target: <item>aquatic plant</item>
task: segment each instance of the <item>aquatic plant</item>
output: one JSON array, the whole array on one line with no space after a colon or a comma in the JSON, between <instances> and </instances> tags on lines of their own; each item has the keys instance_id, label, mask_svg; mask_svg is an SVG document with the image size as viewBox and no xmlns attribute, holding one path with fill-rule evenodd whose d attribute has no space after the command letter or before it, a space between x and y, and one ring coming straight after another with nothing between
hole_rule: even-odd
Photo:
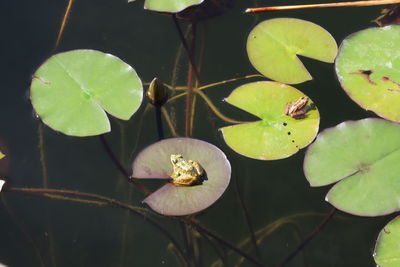
<instances>
[{"instance_id":1,"label":"aquatic plant","mask_svg":"<svg viewBox=\"0 0 400 267\"><path fill-rule=\"evenodd\" d=\"M230 164L225 155L222 151L213 145L200 140L189 138L171 138L160 141L149 146L139 153L132 164L132 177L143 179L166 179L170 180L173 169L171 162L171 155L183 155L185 159L189 159L198 162L204 170L204 176L198 185L190 186L178 186L168 182L155 192L146 197L143 202L149 205L152 209L161 214L166 215L185 215L198 212L206 208L215 202L223 193L229 184L231 173L231 169Z\"/></svg>"},{"instance_id":2,"label":"aquatic plant","mask_svg":"<svg viewBox=\"0 0 400 267\"><path fill-rule=\"evenodd\" d=\"M319 125L319 113L314 103L300 91L286 84L275 82L262 81L245 84L234 90L224 101L235 106L260 118L260 121L249 122L231 126L224 127L220 129L226 144L238 153L248 157L263 160L271 160L285 158L290 156L309 144L315 137L318 131ZM292 104L292 109L297 111L304 111L299 113L298 116L285 112L285 108L290 108L291 103L295 103L303 98L305 101L299 108Z\"/></svg>"},{"instance_id":3,"label":"aquatic plant","mask_svg":"<svg viewBox=\"0 0 400 267\"><path fill-rule=\"evenodd\" d=\"M243 156L263 161L264 166L274 165L271 160L288 158L309 145L317 135L320 125L319 100L289 85L310 81L312 77L297 56L304 56L332 64L337 54L336 41L325 29L311 22L292 18L276 18L263 21L252 29L247 40L247 54L251 64L263 75L250 75L200 86L200 69L196 52L196 24L207 17L193 11L204 1L194 0L147 0L144 7L150 10L170 13L188 60L187 86L169 85L156 78L148 83L147 106L137 113L143 99L142 83L135 70L116 56L93 50L74 50L53 55L36 70L32 78L31 101L38 118L53 130L72 136L86 136L101 135L100 140L112 162L125 179L116 192L132 194L131 182L143 195L134 199L130 197L124 202L97 194L69 190L48 188L44 148L43 126L39 123L38 131L43 175L43 188L25 188L6 186L2 193L10 192L39 195L43 197L94 206L119 208L142 218L160 232L168 242L168 248L182 266L200 266L203 253L199 248L207 244L214 248L216 256L209 266L239 265L244 261L260 267L276 259L265 259L260 248L270 236L286 225L292 225L300 239L292 253L282 260L279 266L285 266L308 244L335 215L336 209L359 216L378 216L399 211L400 186L398 175L399 126L386 120L371 118L355 121L347 121L323 131L308 149L304 159L304 174L312 187L336 183L327 194L326 200L335 207L324 216L321 223L305 238L301 238L296 225L300 217L316 217L322 214L309 213L283 217L254 230L235 170L247 167L239 161ZM335 65L338 77L347 94L365 109L371 110L386 119L398 122L400 117L398 107L398 52L399 26L368 29L350 36L343 41ZM225 153L231 153L230 148L238 155L232 155L234 188L239 208L249 232L245 237L241 236L232 243L206 227L199 215L220 198L226 190L231 179L231 165ZM155 123L159 141L148 142L140 153L133 147L120 146L133 156L132 173L126 170L125 164L132 161L115 154L115 149L102 134L112 130L106 113L125 121L135 115L141 118L133 128L139 133L143 127L143 115L153 108L156 114ZM204 114L194 116L200 99L224 124L220 130L227 147L215 140L220 148L208 142L192 138L194 126L196 118L204 118ZM209 88L241 82L224 100L232 106L257 117L254 121L240 121L224 114L205 93ZM395 243L399 230L398 219L394 219L380 234L374 256L377 263L383 266L398 256ZM185 115L185 131L176 126L171 107L183 96L187 97L186 106L176 105L178 115ZM180 27L177 17L192 21L185 34ZM162 219L178 224L182 230L177 234L172 228L163 225ZM158 180L157 190L149 190L146 183L151 179ZM257 183L258 177L245 177L248 184ZM314 84L308 83L300 88L318 90ZM58 46L66 21L65 16L57 42ZM121 233L129 230L127 216ZM121 248L126 249L126 241L123 233ZM126 136L122 130L120 138L125 140ZM271 178L263 171L263 178ZM180 135L187 137L166 138ZM259 79L249 83L247 79ZM276 81L265 81L266 77ZM166 123L168 131L162 126Z\"/></svg>"},{"instance_id":4,"label":"aquatic plant","mask_svg":"<svg viewBox=\"0 0 400 267\"><path fill-rule=\"evenodd\" d=\"M276 18L263 21L253 28L248 37L247 42L247 52L251 63L259 72L270 79L290 84L295 84L304 82L313 79L298 57L303 56L329 63L333 63L337 53L337 47L336 42L329 32L318 25L311 22L292 18Z\"/></svg>"},{"instance_id":5,"label":"aquatic plant","mask_svg":"<svg viewBox=\"0 0 400 267\"><path fill-rule=\"evenodd\" d=\"M110 131L110 124L106 112L120 119L128 120L139 107L143 99L142 84L134 69L115 56L94 50L75 50L61 53L52 56L34 73L31 85L31 101L36 113L43 122L50 127L65 134L75 136L89 136L102 134Z\"/></svg>"},{"instance_id":6,"label":"aquatic plant","mask_svg":"<svg viewBox=\"0 0 400 267\"><path fill-rule=\"evenodd\" d=\"M315 142L308 149L304 161L304 173L311 186L321 186L336 183L327 194L326 200L340 210L353 214L363 216L376 216L388 214L400 210L400 188L399 177L400 167L397 163L400 159L400 141L398 137L400 133L400 125L383 120L370 118L361 120L344 122L319 134Z\"/></svg>"},{"instance_id":7,"label":"aquatic plant","mask_svg":"<svg viewBox=\"0 0 400 267\"><path fill-rule=\"evenodd\" d=\"M384 227L380 232L375 246L374 257L375 262L381 267L395 267L399 266L400 262L399 256L400 246L399 242L400 236L400 217L398 216L392 220L386 225Z\"/></svg>"},{"instance_id":8,"label":"aquatic plant","mask_svg":"<svg viewBox=\"0 0 400 267\"><path fill-rule=\"evenodd\" d=\"M338 78L343 88L352 100L359 104L363 109L374 111L378 116L396 122L400 122L400 58L398 55L398 48L400 45L400 26L396 25L391 25L380 28L369 28L353 34L344 39L341 45L335 65Z\"/></svg>"}]
</instances>

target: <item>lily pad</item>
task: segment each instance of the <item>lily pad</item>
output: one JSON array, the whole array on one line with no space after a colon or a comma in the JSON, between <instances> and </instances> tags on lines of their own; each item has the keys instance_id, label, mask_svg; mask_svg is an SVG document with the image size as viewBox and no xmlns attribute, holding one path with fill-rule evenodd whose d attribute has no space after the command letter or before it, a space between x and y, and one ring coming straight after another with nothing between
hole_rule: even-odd
<instances>
[{"instance_id":1,"label":"lily pad","mask_svg":"<svg viewBox=\"0 0 400 267\"><path fill-rule=\"evenodd\" d=\"M363 216L375 216L387 214L400 210L400 157L400 125L380 119L369 118L357 121L348 121L326 130L319 134L316 140L309 148L306 153L304 163L304 173L311 186L322 186L338 182L330 190L326 196L326 200L340 210L353 214Z\"/></svg>"},{"instance_id":2,"label":"lily pad","mask_svg":"<svg viewBox=\"0 0 400 267\"><path fill-rule=\"evenodd\" d=\"M223 152L215 146L204 141L190 138L173 138L160 141L149 146L139 153L133 162L132 167L133 170L132 177L146 179L169 179L173 169L170 159L172 154L179 154L183 155L184 159L196 161L202 166L206 173L206 178L201 185L187 186L176 186L169 182L147 197L143 202L149 205L152 209L161 214L172 216L177 216L190 214L198 212L208 207L216 201L223 193L226 189L229 183L231 174L231 169L230 164Z\"/></svg>"},{"instance_id":3,"label":"lily pad","mask_svg":"<svg viewBox=\"0 0 400 267\"><path fill-rule=\"evenodd\" d=\"M181 11L185 9L190 6L197 5L203 2L205 0L146 0L144 6L144 8L149 10L161 12L176 13ZM128 0L128 3L136 1L137 0Z\"/></svg>"},{"instance_id":4,"label":"lily pad","mask_svg":"<svg viewBox=\"0 0 400 267\"><path fill-rule=\"evenodd\" d=\"M400 267L400 216L398 216L388 223L381 231L378 237L375 248L374 255L374 259L376 263L377 263L379 267Z\"/></svg>"},{"instance_id":5,"label":"lily pad","mask_svg":"<svg viewBox=\"0 0 400 267\"><path fill-rule=\"evenodd\" d=\"M393 25L380 28L371 28L358 32L347 37L341 44L335 66L337 75L342 87L351 98L364 109L373 111L379 116L393 121L400 122L400 52L398 48L400 47L400 26Z\"/></svg>"},{"instance_id":6,"label":"lily pad","mask_svg":"<svg viewBox=\"0 0 400 267\"><path fill-rule=\"evenodd\" d=\"M141 104L143 96L142 84L134 69L115 56L94 50L74 50L68 52L60 53L51 57L37 70L33 76L31 87L31 99L33 107L44 123L53 129L72 136L87 136L98 135L110 131L110 125L106 112L120 119L127 120L134 114Z\"/></svg>"},{"instance_id":7,"label":"lily pad","mask_svg":"<svg viewBox=\"0 0 400 267\"><path fill-rule=\"evenodd\" d=\"M304 118L295 119L285 114L285 108L288 104L305 96L302 92L293 87L282 83L262 81L250 83L241 86L234 90L225 101L239 108L260 118L260 120L221 128L224 139L228 146L238 153L247 157L263 160L274 160L289 157L313 141L318 131L319 125L319 113L312 100L307 101L309 109L306 113Z\"/></svg>"},{"instance_id":8,"label":"lily pad","mask_svg":"<svg viewBox=\"0 0 400 267\"><path fill-rule=\"evenodd\" d=\"M250 32L247 42L247 51L251 64L261 73L268 78L285 83L292 84L301 83L312 79L312 77L300 60L297 55L303 56L325 62L333 63L337 52L337 44L333 37L322 27L311 22L292 18L277 18L264 21L260 23Z\"/></svg>"}]
</instances>

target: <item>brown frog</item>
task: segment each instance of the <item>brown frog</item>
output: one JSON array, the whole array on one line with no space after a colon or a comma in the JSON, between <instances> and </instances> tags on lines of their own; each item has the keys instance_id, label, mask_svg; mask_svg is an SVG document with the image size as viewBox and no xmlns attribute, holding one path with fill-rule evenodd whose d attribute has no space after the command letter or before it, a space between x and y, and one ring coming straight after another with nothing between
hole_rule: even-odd
<instances>
[{"instance_id":1,"label":"brown frog","mask_svg":"<svg viewBox=\"0 0 400 267\"><path fill-rule=\"evenodd\" d=\"M185 160L181 154L173 154L169 157L173 166L173 171L170 175L173 184L177 186L191 186L197 184L202 179L204 174L204 170L198 162L191 160Z\"/></svg>"},{"instance_id":2,"label":"brown frog","mask_svg":"<svg viewBox=\"0 0 400 267\"><path fill-rule=\"evenodd\" d=\"M284 113L289 116L295 119L301 119L305 117L305 115L310 108L307 105L309 99L307 96L303 96L298 99L298 100L288 103L285 107Z\"/></svg>"}]
</instances>

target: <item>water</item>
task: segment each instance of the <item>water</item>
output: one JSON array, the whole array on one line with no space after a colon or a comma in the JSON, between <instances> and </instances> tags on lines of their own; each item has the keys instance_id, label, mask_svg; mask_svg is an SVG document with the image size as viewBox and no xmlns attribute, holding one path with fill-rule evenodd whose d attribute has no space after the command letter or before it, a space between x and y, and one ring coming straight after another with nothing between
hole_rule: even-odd
<instances>
[{"instance_id":1,"label":"water","mask_svg":"<svg viewBox=\"0 0 400 267\"><path fill-rule=\"evenodd\" d=\"M90 206L17 193L7 193L0 208L0 262L12 266L179 266L175 256L168 247L169 241L152 225L141 217L117 208ZM323 200L328 188L310 188L302 172L303 150L288 159L268 162L248 159L235 153L225 145L217 129L227 124L211 116L200 101L195 121L194 137L213 143L226 153L233 167L232 182L223 197L207 210L196 217L200 223L234 245L249 237L249 229L237 192L242 196L253 229L259 230L279 219L296 214L306 214L277 229L259 247L265 266L277 266L318 225L332 207ZM51 54L67 1L8 1L2 11L2 47L3 55L1 65L1 123L0 137L7 146L10 166L6 176L13 187L42 187L42 172L38 142L38 121L34 118L28 92L31 76L37 67ZM156 76L169 83L180 41L170 17L142 10L143 1L128 4L124 1L90 0L76 0L58 52L87 47L114 54L133 66L145 83ZM204 53L202 69L202 84L255 73L247 58L245 44L248 32L261 20L274 17L292 17L309 20L323 26L340 42L348 34L373 25L369 21L378 16L379 7L329 9L267 13L255 16L241 13L244 9L254 5L253 1L238 1L234 9L225 14L199 25L198 48L203 41ZM43 127L45 158L49 188L76 190L98 194L142 207L143 195L123 178L109 159L97 137L83 138L68 137ZM374 218L361 218L338 212L317 237L287 266L374 266L372 251L378 232L393 216ZM304 60L315 80L296 86L316 101L321 114L321 129L333 126L345 120L365 118L373 115L362 110L346 96L336 80L332 64ZM106 135L115 152L128 169L134 156L143 148L157 140L153 111L143 114L144 104L137 114L127 123L112 119L112 133ZM242 82L211 88L207 93L224 114L237 119L249 118L246 114L220 101ZM200 239L201 266L210 266L218 257L210 243ZM175 219L156 217L157 222L168 230L178 241L182 243L182 227ZM183 134L183 101L177 101L173 106L179 132ZM184 84L186 79L186 63L180 65L178 84ZM237 264L236 254L227 249L228 267ZM147 182L146 186L156 189L158 182ZM267 4L283 4L283 1L271 1ZM253 266L249 261L240 266ZM250 256L256 257L254 251L249 251ZM298 1L284 1L289 5ZM144 123L138 128L141 118Z\"/></svg>"}]
</instances>

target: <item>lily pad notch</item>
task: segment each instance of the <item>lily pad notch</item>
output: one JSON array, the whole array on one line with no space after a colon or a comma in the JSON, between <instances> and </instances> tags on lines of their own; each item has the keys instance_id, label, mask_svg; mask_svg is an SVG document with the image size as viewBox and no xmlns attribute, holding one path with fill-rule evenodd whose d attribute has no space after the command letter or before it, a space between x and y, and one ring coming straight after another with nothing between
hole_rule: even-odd
<instances>
[{"instance_id":1,"label":"lily pad notch","mask_svg":"<svg viewBox=\"0 0 400 267\"><path fill-rule=\"evenodd\" d=\"M226 144L236 152L247 157L262 160L273 160L286 158L296 153L302 148L310 144L317 134L319 127L319 122L320 116L317 108L311 99L306 96L300 91L293 87L282 83L276 82L260 81L245 84L235 89L224 101L242 110L258 117L261 120L224 127L220 129ZM294 103L302 99L306 99L302 116L296 116L293 114L287 114L288 107L293 107Z\"/></svg>"},{"instance_id":2,"label":"lily pad notch","mask_svg":"<svg viewBox=\"0 0 400 267\"><path fill-rule=\"evenodd\" d=\"M335 40L330 33L320 26L311 22L303 20L291 18L274 18L262 22L255 26L248 36L247 43L247 51L250 62L259 72L270 79L289 84L298 84L312 79L312 77L300 60L297 55L299 55L329 63L333 63L337 53L337 45Z\"/></svg>"},{"instance_id":3,"label":"lily pad notch","mask_svg":"<svg viewBox=\"0 0 400 267\"><path fill-rule=\"evenodd\" d=\"M161 214L169 216L181 216L195 213L205 209L219 199L226 189L229 183L231 175L231 167L229 162L224 153L217 147L207 142L190 138L170 138L155 143L147 147L139 153L132 163L132 177L143 179L164 179L167 183L143 200L143 202L147 204L155 211ZM171 163L171 155L179 155L183 155L183 158L197 162L201 165L206 174L206 178L201 184L190 186L176 186L170 182L170 176L173 171L173 167Z\"/></svg>"},{"instance_id":4,"label":"lily pad notch","mask_svg":"<svg viewBox=\"0 0 400 267\"><path fill-rule=\"evenodd\" d=\"M362 216L379 216L389 214L400 210L400 167L398 163L400 159L400 125L381 119L369 118L357 121L348 121L331 128L325 130L319 134L316 140L307 150L304 161L304 173L311 186L323 186L335 183L326 195L326 200L338 209L351 214Z\"/></svg>"},{"instance_id":5,"label":"lily pad notch","mask_svg":"<svg viewBox=\"0 0 400 267\"><path fill-rule=\"evenodd\" d=\"M94 50L74 50L54 55L44 62L33 75L30 91L32 105L38 115L46 125L55 130L71 136L90 136L102 134L110 131L110 123L106 113L123 120L127 120L138 110L143 98L143 90L141 81L134 69L120 59L113 55Z\"/></svg>"}]
</instances>

